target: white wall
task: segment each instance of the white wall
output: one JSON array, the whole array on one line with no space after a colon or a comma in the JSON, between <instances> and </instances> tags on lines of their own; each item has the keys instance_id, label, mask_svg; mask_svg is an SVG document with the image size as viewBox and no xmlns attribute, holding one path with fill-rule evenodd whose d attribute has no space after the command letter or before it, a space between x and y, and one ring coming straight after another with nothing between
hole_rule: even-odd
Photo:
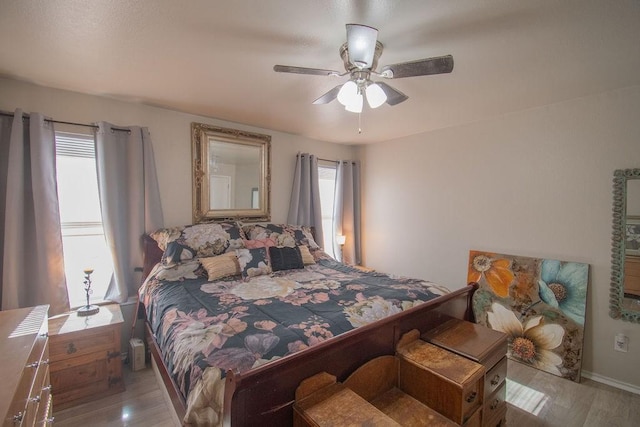
<instances>
[{"instance_id":1,"label":"white wall","mask_svg":"<svg viewBox=\"0 0 640 427\"><path fill-rule=\"evenodd\" d=\"M614 169L640 167L640 86L507 115L494 119L359 148L363 162L365 253L366 265L380 270L424 278L458 288L466 283L468 253L471 248L501 253L584 262L591 265L584 350L583 370L640 387L640 325L611 319L608 314L612 210L612 178ZM613 352L613 338L618 331L630 336L629 353Z\"/></svg>"},{"instance_id":2,"label":"white wall","mask_svg":"<svg viewBox=\"0 0 640 427\"><path fill-rule=\"evenodd\" d=\"M309 152L328 159L353 158L353 149L349 146L308 139L300 136L190 114L134 103L124 102L105 97L86 95L43 87L0 77L0 110L9 111L20 108L27 112L40 112L56 120L86 123L105 121L118 125L136 125L149 127L154 147L165 225L177 225L190 224L192 220L191 163L191 150L190 127L192 121L268 134L272 136L271 155L271 209L273 222L286 222L296 155L298 151ZM56 129L63 129L61 125L56 125Z\"/></svg>"}]
</instances>

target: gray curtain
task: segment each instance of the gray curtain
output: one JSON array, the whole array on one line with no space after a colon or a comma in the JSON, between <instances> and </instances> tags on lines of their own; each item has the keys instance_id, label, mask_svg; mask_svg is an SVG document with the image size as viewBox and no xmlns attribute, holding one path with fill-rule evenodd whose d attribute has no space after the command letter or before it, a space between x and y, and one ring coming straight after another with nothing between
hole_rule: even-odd
<instances>
[{"instance_id":1,"label":"gray curtain","mask_svg":"<svg viewBox=\"0 0 640 427\"><path fill-rule=\"evenodd\" d=\"M318 169L318 160L316 156L306 153L298 153L296 157L296 164L294 174L293 184L287 221L289 224L309 226L315 228L315 240L321 246L323 246L323 235L319 188Z\"/></svg>"},{"instance_id":2,"label":"gray curtain","mask_svg":"<svg viewBox=\"0 0 640 427\"><path fill-rule=\"evenodd\" d=\"M96 158L101 210L106 242L112 255L114 272L104 299L124 303L129 297L135 295L140 285L139 275L134 270L142 265L142 252L141 239L142 235L162 227L163 219L152 145L148 129L135 126L125 128L100 121L96 139Z\"/></svg>"},{"instance_id":3,"label":"gray curtain","mask_svg":"<svg viewBox=\"0 0 640 427\"><path fill-rule=\"evenodd\" d=\"M334 208L334 241L336 235L342 235L346 236L346 240L342 250L342 261L349 264L356 265L361 265L361 201L360 178L360 162L356 161L340 161L338 164L336 178L336 188Z\"/></svg>"},{"instance_id":4,"label":"gray curtain","mask_svg":"<svg viewBox=\"0 0 640 427\"><path fill-rule=\"evenodd\" d=\"M54 125L41 114L33 113L25 117L19 108L12 117L0 116L0 223L1 227L0 241L2 256L0 271L2 276L1 291L1 310L50 304L49 314L53 315L69 311L69 305L64 266L57 188Z\"/></svg>"}]
</instances>

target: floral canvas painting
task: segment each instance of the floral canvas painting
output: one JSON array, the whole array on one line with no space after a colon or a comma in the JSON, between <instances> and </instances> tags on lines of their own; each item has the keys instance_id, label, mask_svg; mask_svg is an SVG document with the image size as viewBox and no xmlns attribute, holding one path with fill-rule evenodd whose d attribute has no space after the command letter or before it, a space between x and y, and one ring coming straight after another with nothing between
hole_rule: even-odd
<instances>
[{"instance_id":1,"label":"floral canvas painting","mask_svg":"<svg viewBox=\"0 0 640 427\"><path fill-rule=\"evenodd\" d=\"M580 382L589 264L499 254L476 251L470 251L468 271L468 282L477 282L480 286L473 298L473 306L476 322L508 334L508 358L567 379Z\"/></svg>"}]
</instances>

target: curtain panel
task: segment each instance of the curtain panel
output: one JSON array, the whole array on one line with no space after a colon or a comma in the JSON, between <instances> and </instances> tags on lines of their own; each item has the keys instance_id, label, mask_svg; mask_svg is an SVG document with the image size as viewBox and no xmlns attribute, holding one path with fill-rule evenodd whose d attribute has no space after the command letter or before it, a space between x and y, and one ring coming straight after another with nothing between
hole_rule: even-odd
<instances>
[{"instance_id":1,"label":"curtain panel","mask_svg":"<svg viewBox=\"0 0 640 427\"><path fill-rule=\"evenodd\" d=\"M296 157L296 163L294 174L293 184L287 221L290 224L314 227L315 231L315 240L319 245L323 245L323 235L320 199L318 169L318 160L316 156L308 153L298 153Z\"/></svg>"},{"instance_id":2,"label":"curtain panel","mask_svg":"<svg viewBox=\"0 0 640 427\"><path fill-rule=\"evenodd\" d=\"M361 252L361 195L360 172L360 161L339 161L336 174L336 189L334 205L334 227L333 240L338 235L342 235L346 236L345 243L341 252L341 260L347 264L360 265L362 261Z\"/></svg>"},{"instance_id":3,"label":"curtain panel","mask_svg":"<svg viewBox=\"0 0 640 427\"><path fill-rule=\"evenodd\" d=\"M0 117L0 229L0 241L2 256L0 263L1 282L1 306L2 310L27 307L49 303L51 316L69 311L69 305L64 266L57 187L54 125L41 114L33 113L27 116L18 108L13 117Z\"/></svg>"},{"instance_id":4,"label":"curtain panel","mask_svg":"<svg viewBox=\"0 0 640 427\"><path fill-rule=\"evenodd\" d=\"M114 272L104 299L122 303L135 294L141 283L134 268L142 266L142 234L154 231L164 225L152 144L148 129L136 126L126 127L117 126L104 122L100 122L96 138L96 159L101 208L105 238L113 259Z\"/></svg>"}]
</instances>

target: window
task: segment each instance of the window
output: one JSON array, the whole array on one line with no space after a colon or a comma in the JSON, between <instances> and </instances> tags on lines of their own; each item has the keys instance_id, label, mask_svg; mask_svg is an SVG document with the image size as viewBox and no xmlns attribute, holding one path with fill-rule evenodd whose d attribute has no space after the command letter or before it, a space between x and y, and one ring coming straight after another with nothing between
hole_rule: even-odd
<instances>
[{"instance_id":1,"label":"window","mask_svg":"<svg viewBox=\"0 0 640 427\"><path fill-rule=\"evenodd\" d=\"M335 258L337 254L334 249L334 215L334 207L337 165L335 162L325 161L319 161L318 166L319 184L320 200L324 238L322 245L326 253L333 256Z\"/></svg>"},{"instance_id":2,"label":"window","mask_svg":"<svg viewBox=\"0 0 640 427\"><path fill-rule=\"evenodd\" d=\"M77 134L56 132L56 152L58 192L65 268L69 298L71 307L77 307L86 304L86 294L84 290L84 270L91 267L95 272L91 275L92 285L91 303L102 300L106 292L113 270L111 256L105 241L100 208L95 157L95 144L93 135Z\"/></svg>"}]
</instances>

